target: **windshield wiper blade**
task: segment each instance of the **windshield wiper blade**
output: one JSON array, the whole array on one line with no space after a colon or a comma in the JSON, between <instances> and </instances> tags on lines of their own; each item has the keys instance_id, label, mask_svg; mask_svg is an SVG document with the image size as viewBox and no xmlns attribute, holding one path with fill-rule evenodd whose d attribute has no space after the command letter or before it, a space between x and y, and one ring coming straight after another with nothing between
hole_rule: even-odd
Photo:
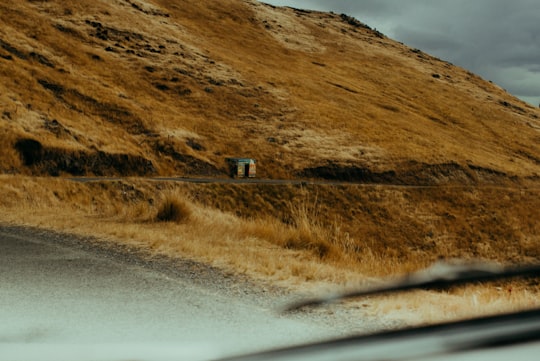
<instances>
[{"instance_id":1,"label":"windshield wiper blade","mask_svg":"<svg viewBox=\"0 0 540 361\"><path fill-rule=\"evenodd\" d=\"M412 273L400 279L387 282L382 285L370 288L342 292L311 299L302 300L285 307L283 312L294 312L306 307L315 307L347 299L362 297L395 293L414 290L439 290L461 285L487 282L515 278L536 277L540 277L540 265L516 266L501 266L496 264L486 263L451 263L439 262L424 270Z\"/></svg>"},{"instance_id":2,"label":"windshield wiper blade","mask_svg":"<svg viewBox=\"0 0 540 361\"><path fill-rule=\"evenodd\" d=\"M451 360L458 360L468 352L491 351L499 352L505 348L515 351L518 346L516 359L536 360L540 345L536 342L540 341L540 309L523 311L491 316L487 316L465 320L448 322L432 325L382 331L374 334L348 336L331 340L316 342L223 359L219 361L276 361L280 360L295 361L329 360L358 361L356 360L375 361L385 360L392 361L433 360L443 355L455 355ZM494 359L484 355L481 360ZM495 360L507 360L503 356ZM527 347L532 345L533 354Z\"/></svg>"}]
</instances>

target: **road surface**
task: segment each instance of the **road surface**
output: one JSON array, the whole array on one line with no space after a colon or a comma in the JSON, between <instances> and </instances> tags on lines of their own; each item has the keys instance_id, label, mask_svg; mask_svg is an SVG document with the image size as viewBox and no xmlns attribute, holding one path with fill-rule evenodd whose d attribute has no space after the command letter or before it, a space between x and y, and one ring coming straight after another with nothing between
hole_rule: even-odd
<instances>
[{"instance_id":1,"label":"road surface","mask_svg":"<svg viewBox=\"0 0 540 361\"><path fill-rule=\"evenodd\" d=\"M471 188L494 189L539 189L538 187L529 185L485 183L473 184L444 183L440 184L408 184L400 182L391 183L387 182L369 183L371 182L355 181L321 180L307 179L302 180L294 179L274 179L252 178L201 178L179 177L133 177L133 179L138 179L161 182L193 183L204 184L232 184L255 185L290 185L313 186L345 186L380 187L399 189L436 189L440 188L451 189L467 189ZM66 179L81 183L128 180L131 177L71 177Z\"/></svg>"},{"instance_id":2,"label":"road surface","mask_svg":"<svg viewBox=\"0 0 540 361\"><path fill-rule=\"evenodd\" d=\"M50 233L15 227L0 227L0 360L120 360L205 359L315 340L341 335L342 331L319 320L312 320L310 315L279 316L273 308L280 303L276 296L261 297L242 291L242 285L237 286L212 272L204 271L198 272L196 266L189 272L167 272L136 259L84 246L84 241L72 241Z\"/></svg>"},{"instance_id":3,"label":"road surface","mask_svg":"<svg viewBox=\"0 0 540 361\"><path fill-rule=\"evenodd\" d=\"M184 177L135 177L141 179L166 182L198 183L206 184L210 183L215 184L256 184L279 185L322 185L329 184L333 185L344 184L350 184L352 183L340 182L305 180L275 179L249 178L206 178L200 177L196 178ZM82 183L106 181L115 181L127 179L129 177L70 177L69 180Z\"/></svg>"}]
</instances>

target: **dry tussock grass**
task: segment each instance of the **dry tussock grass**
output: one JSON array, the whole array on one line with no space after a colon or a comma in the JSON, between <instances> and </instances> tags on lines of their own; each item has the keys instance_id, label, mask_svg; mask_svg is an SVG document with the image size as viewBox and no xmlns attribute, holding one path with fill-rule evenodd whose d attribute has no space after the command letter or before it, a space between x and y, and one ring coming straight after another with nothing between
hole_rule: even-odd
<instances>
[{"instance_id":1,"label":"dry tussock grass","mask_svg":"<svg viewBox=\"0 0 540 361\"><path fill-rule=\"evenodd\" d=\"M292 11L275 12L272 8L253 2L253 8L258 20L264 23L266 28L270 33L283 47L294 50L304 51L310 53L317 53L326 51L324 46L318 42L311 30L297 21L295 13Z\"/></svg>"},{"instance_id":2,"label":"dry tussock grass","mask_svg":"<svg viewBox=\"0 0 540 361\"><path fill-rule=\"evenodd\" d=\"M191 205L180 195L176 193L163 194L155 219L160 222L174 222L179 223L188 222L192 214Z\"/></svg>"},{"instance_id":3,"label":"dry tussock grass","mask_svg":"<svg viewBox=\"0 0 540 361\"><path fill-rule=\"evenodd\" d=\"M338 198L338 194L322 188L312 192L304 188L299 191L300 196L282 202L287 217L277 217L266 214L242 216L241 199L228 208L222 204L206 206L205 195L214 199L223 192L234 193L235 186L177 185L146 181L115 181L83 184L57 179L0 176L0 220L7 222L50 228L142 248L153 254L192 258L230 271L248 275L254 279L296 289L311 294L343 287L355 287L375 284L380 277L402 274L422 268L441 256L450 257L459 252L470 259L477 256L502 262L519 262L531 260L533 247L537 248L539 232L532 220L517 206L509 211L522 219L514 219L512 224L529 224L531 229L521 226L525 243L530 243L518 260L511 255L507 247L516 247L516 241L510 240L508 246L497 246L502 240L493 241L490 249L480 254L475 246L459 244L449 236L434 248L430 246L420 251L416 248L431 242L412 243L406 238L414 234L414 228L403 228L400 243L381 243L364 232L354 233L354 223L361 222L361 217L349 224L346 218L331 218L325 206L330 198ZM362 300L349 304L362 312L412 322L424 322L539 305L537 286L513 283L499 286L482 286L442 292L419 292L404 296ZM399 219L393 219L389 195L380 190L372 190L370 197L376 198L388 212L379 227L379 232L383 233L388 221L403 226ZM159 222L156 217L163 205L178 203L183 215L180 222ZM248 199L257 200L265 207L265 199L276 190L269 186L267 195L260 191L264 188L250 189ZM394 207L411 206L407 201L412 195L395 190L390 193L395 201ZM426 218L428 211L412 214L419 221L434 222L434 217ZM370 208L369 213L376 214L381 210L366 201L363 206ZM488 198L475 193L474 200L486 204ZM358 195L351 186L347 193L353 200ZM418 198L411 200L417 202L427 195L413 192ZM441 232L451 233L448 223ZM362 194L371 192L363 188ZM457 228L464 226L458 222Z\"/></svg>"},{"instance_id":4,"label":"dry tussock grass","mask_svg":"<svg viewBox=\"0 0 540 361\"><path fill-rule=\"evenodd\" d=\"M18 170L22 168L22 164L19 153L14 149L17 137L10 131L6 131L5 129L0 129L0 136L2 139L3 145L0 150L0 170L4 173L16 172Z\"/></svg>"},{"instance_id":5,"label":"dry tussock grass","mask_svg":"<svg viewBox=\"0 0 540 361\"><path fill-rule=\"evenodd\" d=\"M493 285L472 286L460 288L447 292L417 291L394 297L390 296L370 299L352 303L348 306L365 308L376 314L386 318L403 322L410 325L416 325L462 319L473 317L530 309L540 306L538 286L524 286L518 282L516 283L507 283L501 286Z\"/></svg>"},{"instance_id":6,"label":"dry tussock grass","mask_svg":"<svg viewBox=\"0 0 540 361\"><path fill-rule=\"evenodd\" d=\"M84 1L69 5L57 0L0 5L0 37L7 44L0 49L0 107L11 115L4 115L0 130L14 138L31 135L48 147L140 155L153 162L158 174L210 173L207 168L197 169L177 155L193 157L225 174L224 158L228 156L252 156L260 161L259 175L267 177L296 177L296 171L330 161L375 169L391 170L411 159L428 164L450 162L480 166L522 176L540 173L537 163L538 111L514 98L499 88L461 69L383 37L363 27L354 27L335 14L309 13L271 7L258 3L226 0L209 4L198 1L148 1L141 10L106 0ZM11 153L0 164L23 173ZM66 129L64 133L53 132L43 124L57 120ZM185 145L193 138L202 146L197 150ZM156 143L170 141L172 146L165 150ZM25 171L41 174L48 173L35 167ZM120 173L119 169L109 169L109 173Z\"/></svg>"}]
</instances>

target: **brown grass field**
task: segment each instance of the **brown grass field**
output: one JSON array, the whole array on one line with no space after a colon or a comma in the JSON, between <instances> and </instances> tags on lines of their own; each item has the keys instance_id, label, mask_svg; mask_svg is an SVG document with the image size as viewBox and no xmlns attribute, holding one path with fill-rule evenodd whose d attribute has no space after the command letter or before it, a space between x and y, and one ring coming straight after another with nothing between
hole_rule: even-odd
<instances>
[{"instance_id":1,"label":"brown grass field","mask_svg":"<svg viewBox=\"0 0 540 361\"><path fill-rule=\"evenodd\" d=\"M150 254L192 259L215 266L234 274L241 274L265 285L276 285L310 294L376 284L378 279L422 269L437 261L457 259L491 261L506 264L538 263L538 227L535 210L540 206L539 189L476 186L416 188L370 185L330 186L302 186L187 184L134 179L80 183L58 178L39 178L4 175L0 180L0 190L3 196L0 206L0 218L4 223L29 225L91 237L97 240L143 249ZM380 316L415 323L538 306L538 287L536 283L513 282L458 289L447 292L422 292L400 297L364 300L351 306Z\"/></svg>"},{"instance_id":2,"label":"brown grass field","mask_svg":"<svg viewBox=\"0 0 540 361\"><path fill-rule=\"evenodd\" d=\"M85 0L67 4L58 0L32 0L0 5L0 222L36 226L139 247L155 254L195 259L256 280L308 292L369 284L381 277L415 271L441 259L476 259L515 264L540 262L540 181L540 111L466 70L396 42L348 16L276 7L249 0ZM362 301L352 306L412 322L454 317L538 305L536 284L513 283L460 289L449 292L421 292L402 297L398 303L390 298ZM258 162L258 177L273 179L310 179L351 182L343 185L172 184L142 177L167 176L228 177L226 157L255 157ZM124 180L78 183L65 179L71 176L125 176Z\"/></svg>"}]
</instances>

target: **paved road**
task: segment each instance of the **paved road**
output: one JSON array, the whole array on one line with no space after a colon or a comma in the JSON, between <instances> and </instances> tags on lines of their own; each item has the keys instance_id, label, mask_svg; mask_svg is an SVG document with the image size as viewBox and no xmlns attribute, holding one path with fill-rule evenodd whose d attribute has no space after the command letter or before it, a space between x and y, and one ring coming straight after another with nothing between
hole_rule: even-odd
<instances>
[{"instance_id":1,"label":"paved road","mask_svg":"<svg viewBox=\"0 0 540 361\"><path fill-rule=\"evenodd\" d=\"M198 274L175 277L139 262L131 262L124 259L56 240L45 234L12 227L0 227L0 360L101 360L186 359L185 353L193 360L215 355L230 354L330 337L340 333L322 322L313 321L304 316L278 316L270 307L272 301L254 302L249 296L244 300L236 293L204 286L204 282L189 281Z\"/></svg>"},{"instance_id":2,"label":"paved road","mask_svg":"<svg viewBox=\"0 0 540 361\"><path fill-rule=\"evenodd\" d=\"M134 177L140 179L154 181L188 183L211 184L225 184L282 185L300 185L304 186L311 185L344 186L381 187L404 189L436 189L440 188L455 189L467 189L471 188L494 189L540 189L540 188L532 185L506 184L502 185L485 183L475 184L455 184L451 183L447 184L421 184L389 183L385 182L373 183L358 181L342 181L305 179L307 180L279 179L245 178L200 178L178 177ZM108 181L119 181L129 179L129 177L70 177L69 180L82 183Z\"/></svg>"},{"instance_id":3,"label":"paved road","mask_svg":"<svg viewBox=\"0 0 540 361\"><path fill-rule=\"evenodd\" d=\"M350 184L352 183L340 182L306 180L271 179L253 178L200 178L178 177L139 177L139 179L158 181L173 182L196 183L233 184L258 184L281 185L304 185L311 184L309 185L340 184ZM105 181L110 181L125 180L127 177L71 177L70 180L83 183Z\"/></svg>"}]
</instances>

